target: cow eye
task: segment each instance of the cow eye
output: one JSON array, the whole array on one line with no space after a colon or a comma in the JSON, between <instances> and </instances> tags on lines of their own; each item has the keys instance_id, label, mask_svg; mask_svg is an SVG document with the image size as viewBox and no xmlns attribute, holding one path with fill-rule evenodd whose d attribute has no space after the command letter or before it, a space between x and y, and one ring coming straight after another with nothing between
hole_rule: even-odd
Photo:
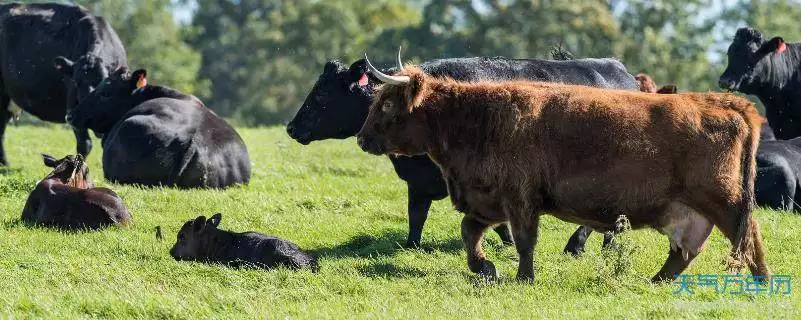
<instances>
[{"instance_id":1,"label":"cow eye","mask_svg":"<svg viewBox=\"0 0 801 320\"><path fill-rule=\"evenodd\" d=\"M385 101L382 106L382 110L383 112L387 112L391 110L392 108L392 103L388 101Z\"/></svg>"}]
</instances>

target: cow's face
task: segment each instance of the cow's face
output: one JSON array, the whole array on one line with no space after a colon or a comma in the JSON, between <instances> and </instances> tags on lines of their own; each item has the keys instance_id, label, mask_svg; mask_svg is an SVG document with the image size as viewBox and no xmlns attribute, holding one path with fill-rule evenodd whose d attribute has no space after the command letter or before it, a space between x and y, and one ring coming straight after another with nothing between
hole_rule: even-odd
<instances>
[{"instance_id":1,"label":"cow's face","mask_svg":"<svg viewBox=\"0 0 801 320\"><path fill-rule=\"evenodd\" d=\"M89 174L89 169L84 159L80 154L76 155L69 155L61 159L57 159L47 154L42 154L43 164L54 169L45 177L45 180L52 179L56 179L63 183L75 187L84 189L93 187Z\"/></svg>"},{"instance_id":2,"label":"cow's face","mask_svg":"<svg viewBox=\"0 0 801 320\"><path fill-rule=\"evenodd\" d=\"M762 83L768 82L771 74L777 70L771 70L774 66L771 60L786 50L786 45L781 37L775 37L767 41L764 40L763 36L760 32L750 28L742 28L737 31L734 39L727 52L728 60L728 65L719 80L719 85L722 89L738 91L746 93L754 93L755 89L759 88Z\"/></svg>"},{"instance_id":3,"label":"cow's face","mask_svg":"<svg viewBox=\"0 0 801 320\"><path fill-rule=\"evenodd\" d=\"M105 133L118 120L116 116L125 111L128 106L125 102L131 95L135 91L146 86L146 71L141 69L136 71L132 74L128 72L127 68L123 67L114 71L106 78L100 82L98 86L75 107L67 111L67 122L75 128L84 129L92 129L98 135Z\"/></svg>"},{"instance_id":4,"label":"cow's face","mask_svg":"<svg viewBox=\"0 0 801 320\"><path fill-rule=\"evenodd\" d=\"M652 93L656 93L657 89L656 85L652 78L648 74L640 72L634 77L638 84L638 86L641 92Z\"/></svg>"},{"instance_id":5,"label":"cow's face","mask_svg":"<svg viewBox=\"0 0 801 320\"><path fill-rule=\"evenodd\" d=\"M62 75L67 83L67 94L69 99L68 106L72 106L86 98L104 78L108 77L108 72L104 65L102 58L96 56L92 54L88 54L81 57L74 62L64 57L59 56L54 61L55 67Z\"/></svg>"},{"instance_id":6,"label":"cow's face","mask_svg":"<svg viewBox=\"0 0 801 320\"><path fill-rule=\"evenodd\" d=\"M409 68L400 73L404 76L409 76L409 83L399 85L385 84L376 95L376 99L371 106L368 116L361 130L358 134L358 143L364 151L374 154L385 154L418 155L426 153L425 147L429 137L429 129L426 124L426 117L419 109L427 94L426 81L426 75L418 68Z\"/></svg>"},{"instance_id":7,"label":"cow's face","mask_svg":"<svg viewBox=\"0 0 801 320\"><path fill-rule=\"evenodd\" d=\"M187 221L182 227L178 233L176 242L170 251L171 256L176 260L201 260L208 257L206 255L210 241L214 241L214 237L221 219L221 214L217 213L207 220L205 216L200 216L193 220Z\"/></svg>"},{"instance_id":8,"label":"cow's face","mask_svg":"<svg viewBox=\"0 0 801 320\"><path fill-rule=\"evenodd\" d=\"M355 135L360 129L367 115L371 99L372 90L377 80L369 75L365 61L364 58L347 67L339 61L331 61L326 64L322 73L293 119L287 124L287 133L294 139L304 145L314 141L332 138L337 139L343 139Z\"/></svg>"}]
</instances>

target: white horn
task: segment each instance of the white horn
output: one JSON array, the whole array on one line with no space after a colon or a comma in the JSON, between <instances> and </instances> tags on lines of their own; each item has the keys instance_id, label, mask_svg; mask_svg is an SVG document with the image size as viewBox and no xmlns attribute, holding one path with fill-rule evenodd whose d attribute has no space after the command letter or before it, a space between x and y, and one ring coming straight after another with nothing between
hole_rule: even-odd
<instances>
[{"instance_id":1,"label":"white horn","mask_svg":"<svg viewBox=\"0 0 801 320\"><path fill-rule=\"evenodd\" d=\"M388 84L395 85L404 85L410 82L410 78L407 76L392 76L384 74L372 65L367 57L367 55L365 52L365 59L367 63L369 69L373 74L377 78L381 81Z\"/></svg>"},{"instance_id":2,"label":"white horn","mask_svg":"<svg viewBox=\"0 0 801 320\"><path fill-rule=\"evenodd\" d=\"M399 72L403 70L403 65L401 57L401 52L402 48L400 45L399 48L397 56L397 67Z\"/></svg>"}]
</instances>

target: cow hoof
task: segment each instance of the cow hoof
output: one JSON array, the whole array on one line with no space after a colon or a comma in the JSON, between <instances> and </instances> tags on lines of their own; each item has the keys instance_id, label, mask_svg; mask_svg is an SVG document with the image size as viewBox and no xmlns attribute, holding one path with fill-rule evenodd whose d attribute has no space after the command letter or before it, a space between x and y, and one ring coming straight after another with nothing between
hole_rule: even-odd
<instances>
[{"instance_id":1,"label":"cow hoof","mask_svg":"<svg viewBox=\"0 0 801 320\"><path fill-rule=\"evenodd\" d=\"M496 268L493 263L485 259L482 264L482 268L477 274L486 281L491 282L497 282L499 278L499 274Z\"/></svg>"},{"instance_id":2,"label":"cow hoof","mask_svg":"<svg viewBox=\"0 0 801 320\"><path fill-rule=\"evenodd\" d=\"M571 255L573 258L577 258L581 256L583 252L583 248L571 248L567 247L564 249L564 253Z\"/></svg>"}]
</instances>

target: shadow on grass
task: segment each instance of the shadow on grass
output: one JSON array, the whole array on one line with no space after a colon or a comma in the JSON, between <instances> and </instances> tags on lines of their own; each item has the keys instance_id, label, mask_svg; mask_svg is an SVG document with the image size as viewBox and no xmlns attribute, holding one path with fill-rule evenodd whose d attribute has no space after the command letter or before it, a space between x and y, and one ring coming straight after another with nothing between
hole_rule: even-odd
<instances>
[{"instance_id":1,"label":"shadow on grass","mask_svg":"<svg viewBox=\"0 0 801 320\"><path fill-rule=\"evenodd\" d=\"M422 277L426 275L425 272L417 268L405 266L397 266L393 264L384 262L376 262L367 266L358 268L359 273L366 277L377 278L375 277L384 278L405 278Z\"/></svg>"},{"instance_id":2,"label":"shadow on grass","mask_svg":"<svg viewBox=\"0 0 801 320\"><path fill-rule=\"evenodd\" d=\"M114 228L114 224L104 225L98 228L93 228L82 226L77 226L69 227L50 225L37 222L23 220L22 218L13 218L15 219L1 221L4 229L17 228L39 229L55 231L67 234L81 234L95 232L108 228Z\"/></svg>"},{"instance_id":3,"label":"shadow on grass","mask_svg":"<svg viewBox=\"0 0 801 320\"><path fill-rule=\"evenodd\" d=\"M12 168L7 166L0 166L0 175L6 175L17 174L22 172L22 169L20 168L15 168L17 167Z\"/></svg>"},{"instance_id":4,"label":"shadow on grass","mask_svg":"<svg viewBox=\"0 0 801 320\"><path fill-rule=\"evenodd\" d=\"M314 256L321 257L337 258L348 257L392 256L402 250L420 250L426 252L431 252L438 251L450 253L454 253L462 250L462 244L460 239L451 239L447 241L442 241L430 243L424 243L422 248L406 248L402 245L406 242L406 233L394 230L388 230L376 236L364 234L357 235L345 242L331 247L326 247L315 249L310 251Z\"/></svg>"}]
</instances>

